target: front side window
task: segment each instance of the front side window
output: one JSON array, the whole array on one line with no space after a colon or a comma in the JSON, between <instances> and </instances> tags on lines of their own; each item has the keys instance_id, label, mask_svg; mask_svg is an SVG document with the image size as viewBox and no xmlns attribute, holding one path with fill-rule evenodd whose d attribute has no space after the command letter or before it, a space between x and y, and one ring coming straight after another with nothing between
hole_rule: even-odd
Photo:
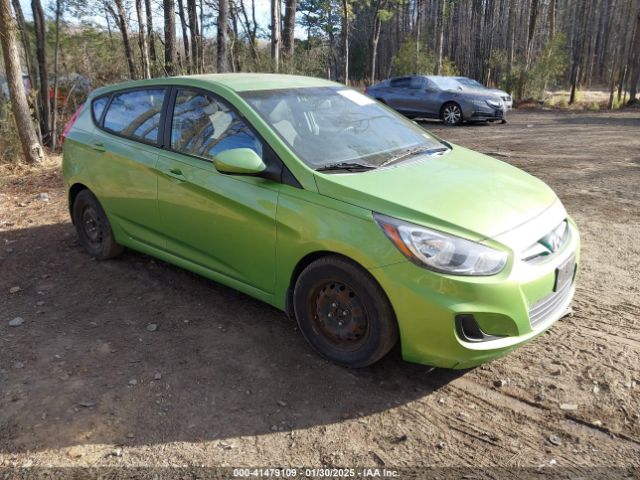
<instances>
[{"instance_id":1,"label":"front side window","mask_svg":"<svg viewBox=\"0 0 640 480\"><path fill-rule=\"evenodd\" d=\"M137 90L115 94L105 116L104 123L104 128L118 134L135 140L153 143L157 142L163 102L166 92L164 88Z\"/></svg>"},{"instance_id":2,"label":"front side window","mask_svg":"<svg viewBox=\"0 0 640 480\"><path fill-rule=\"evenodd\" d=\"M313 168L318 168L334 162L365 162L372 165L380 165L408 149L421 148L429 149L443 147L442 143L415 124L355 90L339 87L311 87L305 88L242 92L242 96L250 105L281 137L304 163Z\"/></svg>"},{"instance_id":3,"label":"front side window","mask_svg":"<svg viewBox=\"0 0 640 480\"><path fill-rule=\"evenodd\" d=\"M247 124L232 110L226 105L212 96L201 92L187 89L180 89L177 93L173 115L171 135L171 148L179 152L211 160L222 151L238 148L248 148L253 150L262 158L262 144Z\"/></svg>"}]
</instances>

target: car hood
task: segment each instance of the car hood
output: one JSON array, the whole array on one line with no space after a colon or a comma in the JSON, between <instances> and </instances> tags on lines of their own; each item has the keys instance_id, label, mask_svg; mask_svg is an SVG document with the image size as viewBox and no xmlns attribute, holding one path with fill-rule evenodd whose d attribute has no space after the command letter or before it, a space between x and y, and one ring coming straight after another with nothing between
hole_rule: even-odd
<instances>
[{"instance_id":1,"label":"car hood","mask_svg":"<svg viewBox=\"0 0 640 480\"><path fill-rule=\"evenodd\" d=\"M555 210L553 217L562 217L567 214L552 190L543 182L519 169L485 155L454 145L453 150L442 156L420 156L396 165L359 173L315 174L319 192L324 195L380 213L438 229L478 241L499 236L523 224L549 210Z\"/></svg>"}]
</instances>

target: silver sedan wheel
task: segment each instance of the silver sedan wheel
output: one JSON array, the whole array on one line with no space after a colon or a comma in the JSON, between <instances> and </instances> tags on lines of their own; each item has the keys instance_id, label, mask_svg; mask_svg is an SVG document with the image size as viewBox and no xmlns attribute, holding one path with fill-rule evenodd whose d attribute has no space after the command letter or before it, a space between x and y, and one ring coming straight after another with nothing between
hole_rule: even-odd
<instances>
[{"instance_id":1,"label":"silver sedan wheel","mask_svg":"<svg viewBox=\"0 0 640 480\"><path fill-rule=\"evenodd\" d=\"M462 114L461 110L459 106L455 104L449 104L444 108L443 113L443 120L446 124L451 125L456 125L460 123L462 119Z\"/></svg>"}]
</instances>

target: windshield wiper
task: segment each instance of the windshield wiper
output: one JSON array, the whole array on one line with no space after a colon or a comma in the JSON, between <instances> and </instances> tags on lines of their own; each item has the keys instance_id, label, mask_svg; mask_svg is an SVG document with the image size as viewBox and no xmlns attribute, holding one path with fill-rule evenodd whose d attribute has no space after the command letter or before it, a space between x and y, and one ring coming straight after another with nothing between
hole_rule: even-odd
<instances>
[{"instance_id":1,"label":"windshield wiper","mask_svg":"<svg viewBox=\"0 0 640 480\"><path fill-rule=\"evenodd\" d=\"M369 170L373 169L378 168L378 166L364 163L352 162L337 162L322 166L316 169L316 171L346 170Z\"/></svg>"},{"instance_id":2,"label":"windshield wiper","mask_svg":"<svg viewBox=\"0 0 640 480\"><path fill-rule=\"evenodd\" d=\"M446 147L437 147L433 148L423 147L416 148L410 149L404 151L399 154L392 157L386 161L381 164L380 167L388 166L389 165L418 154L423 153L428 155L432 155L449 151L450 149Z\"/></svg>"}]
</instances>

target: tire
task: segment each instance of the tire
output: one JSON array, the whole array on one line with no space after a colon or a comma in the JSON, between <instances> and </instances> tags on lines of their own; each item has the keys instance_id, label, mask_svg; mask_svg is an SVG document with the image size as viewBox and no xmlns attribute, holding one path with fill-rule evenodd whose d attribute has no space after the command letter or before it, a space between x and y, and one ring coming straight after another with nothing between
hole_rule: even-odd
<instances>
[{"instance_id":1,"label":"tire","mask_svg":"<svg viewBox=\"0 0 640 480\"><path fill-rule=\"evenodd\" d=\"M440 117L444 124L450 126L457 126L462 124L463 120L463 116L461 108L457 103L453 102L448 102L441 107Z\"/></svg>"},{"instance_id":2,"label":"tire","mask_svg":"<svg viewBox=\"0 0 640 480\"><path fill-rule=\"evenodd\" d=\"M345 258L334 256L327 256L314 261L303 270L296 281L293 297L294 311L301 332L310 345L322 356L340 365L357 368L369 366L384 357L398 341L398 329L394 313L385 293L370 275L360 267Z\"/></svg>"},{"instance_id":3,"label":"tire","mask_svg":"<svg viewBox=\"0 0 640 480\"><path fill-rule=\"evenodd\" d=\"M74 225L78 234L80 243L87 253L98 260L104 260L115 257L123 251L123 247L116 242L110 224L104 211L97 199L89 190L85 189L78 193L74 201L72 211L72 217Z\"/></svg>"}]
</instances>

